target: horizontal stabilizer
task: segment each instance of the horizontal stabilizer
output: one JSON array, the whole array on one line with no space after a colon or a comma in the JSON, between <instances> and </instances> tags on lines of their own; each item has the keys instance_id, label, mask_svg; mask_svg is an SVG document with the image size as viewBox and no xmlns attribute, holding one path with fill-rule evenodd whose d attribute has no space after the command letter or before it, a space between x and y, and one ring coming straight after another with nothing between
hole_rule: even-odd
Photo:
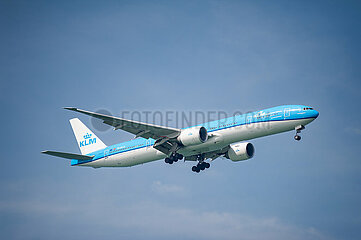
<instances>
[{"instance_id":1,"label":"horizontal stabilizer","mask_svg":"<svg viewBox=\"0 0 361 240\"><path fill-rule=\"evenodd\" d=\"M93 159L94 156L90 156L77 154L61 152L51 151L42 151L42 153L54 156L68 159L85 160L89 160Z\"/></svg>"}]
</instances>

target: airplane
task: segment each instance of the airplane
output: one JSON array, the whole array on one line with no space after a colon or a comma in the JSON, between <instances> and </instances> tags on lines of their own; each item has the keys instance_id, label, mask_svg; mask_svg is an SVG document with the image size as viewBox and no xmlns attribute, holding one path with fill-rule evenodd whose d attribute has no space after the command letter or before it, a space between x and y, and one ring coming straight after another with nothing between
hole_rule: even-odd
<instances>
[{"instance_id":1,"label":"airplane","mask_svg":"<svg viewBox=\"0 0 361 240\"><path fill-rule=\"evenodd\" d=\"M83 110L73 107L65 107L65 109L81 113L101 120L106 124L112 126L116 130L120 129L136 135L133 140L113 145L107 146L77 118L70 119L70 123L79 147L81 154L52 151L43 151L42 153L71 160L71 166L84 166L96 168L105 167L128 167L163 159L169 165L182 159L196 162L196 165L192 166L192 171L197 173L210 167L208 160L212 161L219 157L224 157L234 162L250 159L254 156L255 149L252 143L244 141L261 137L294 130L296 132L294 139L298 141L301 139L300 132L305 129L305 125L309 124L318 117L319 113L311 107L300 105L284 105L263 110L235 116L181 129L140 122Z\"/></svg>"}]
</instances>

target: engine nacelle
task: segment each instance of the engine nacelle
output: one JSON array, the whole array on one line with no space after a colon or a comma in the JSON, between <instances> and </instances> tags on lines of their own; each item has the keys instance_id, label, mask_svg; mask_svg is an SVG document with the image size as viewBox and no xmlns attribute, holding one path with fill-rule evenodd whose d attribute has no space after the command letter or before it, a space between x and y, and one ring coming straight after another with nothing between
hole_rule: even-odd
<instances>
[{"instance_id":1,"label":"engine nacelle","mask_svg":"<svg viewBox=\"0 0 361 240\"><path fill-rule=\"evenodd\" d=\"M199 126L197 127L189 128L182 130L182 131L178 137L177 140L183 144L185 146L197 145L202 143L206 142L208 138L208 134L206 128L202 127L203 126Z\"/></svg>"},{"instance_id":2,"label":"engine nacelle","mask_svg":"<svg viewBox=\"0 0 361 240\"><path fill-rule=\"evenodd\" d=\"M246 142L241 142L243 143L238 143L234 145L231 145L230 148L226 154L226 157L233 161L240 161L249 159L253 157L255 150L253 144Z\"/></svg>"}]
</instances>

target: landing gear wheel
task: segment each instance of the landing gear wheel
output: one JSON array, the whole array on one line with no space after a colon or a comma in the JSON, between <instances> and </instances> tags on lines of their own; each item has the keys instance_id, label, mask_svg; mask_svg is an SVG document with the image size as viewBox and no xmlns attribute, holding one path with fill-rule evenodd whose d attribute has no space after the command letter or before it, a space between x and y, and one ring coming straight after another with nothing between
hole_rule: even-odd
<instances>
[{"instance_id":1,"label":"landing gear wheel","mask_svg":"<svg viewBox=\"0 0 361 240\"><path fill-rule=\"evenodd\" d=\"M176 158L180 160L183 159L183 155L178 153L176 153L175 155L175 159Z\"/></svg>"},{"instance_id":2,"label":"landing gear wheel","mask_svg":"<svg viewBox=\"0 0 361 240\"><path fill-rule=\"evenodd\" d=\"M296 141L300 141L301 140L301 136L297 135L295 135L294 138Z\"/></svg>"},{"instance_id":3,"label":"landing gear wheel","mask_svg":"<svg viewBox=\"0 0 361 240\"><path fill-rule=\"evenodd\" d=\"M173 164L174 160L171 158L167 158L169 157L165 158L165 163L172 164Z\"/></svg>"},{"instance_id":4,"label":"landing gear wheel","mask_svg":"<svg viewBox=\"0 0 361 240\"><path fill-rule=\"evenodd\" d=\"M192 171L195 172L199 173L201 171L205 170L205 169L210 167L210 163L206 162L205 161L206 157L205 159L205 154L199 154L198 156L197 154L197 159L198 163L197 165L192 167Z\"/></svg>"}]
</instances>

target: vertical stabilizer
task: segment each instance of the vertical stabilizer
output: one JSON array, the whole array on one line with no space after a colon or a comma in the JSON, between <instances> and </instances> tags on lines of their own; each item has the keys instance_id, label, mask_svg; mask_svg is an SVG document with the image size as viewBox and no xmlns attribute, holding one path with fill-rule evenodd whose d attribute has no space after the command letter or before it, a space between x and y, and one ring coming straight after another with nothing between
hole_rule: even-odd
<instances>
[{"instance_id":1,"label":"vertical stabilizer","mask_svg":"<svg viewBox=\"0 0 361 240\"><path fill-rule=\"evenodd\" d=\"M94 133L90 130L77 118L74 118L70 120L70 122L71 126L77 141L78 145L79 149L80 147L81 154L85 155L95 151L103 149L107 147Z\"/></svg>"}]
</instances>

